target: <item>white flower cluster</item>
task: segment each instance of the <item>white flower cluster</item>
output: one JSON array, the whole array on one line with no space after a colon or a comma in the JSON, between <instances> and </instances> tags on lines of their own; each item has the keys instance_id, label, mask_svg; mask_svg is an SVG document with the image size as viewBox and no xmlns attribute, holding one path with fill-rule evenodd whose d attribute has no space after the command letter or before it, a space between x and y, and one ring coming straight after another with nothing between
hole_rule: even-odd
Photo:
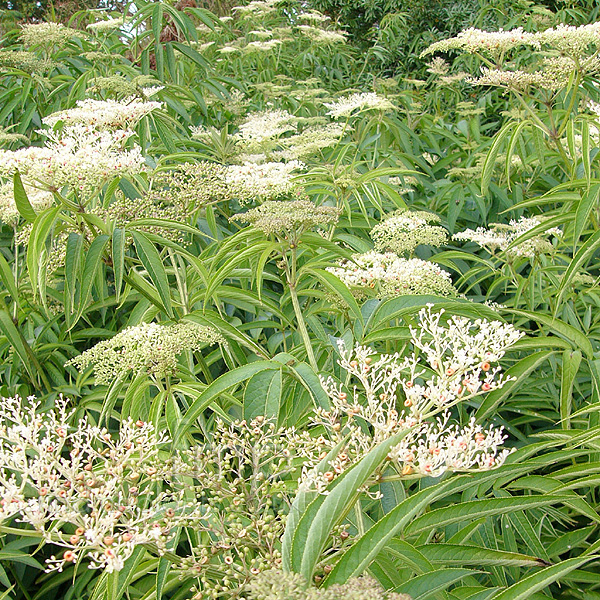
<instances>
[{"instance_id":1,"label":"white flower cluster","mask_svg":"<svg viewBox=\"0 0 600 600\"><path fill-rule=\"evenodd\" d=\"M565 56L544 58L534 71L510 70L482 67L480 76L476 78L467 78L468 82L474 85L485 85L497 87L503 87L515 90L526 90L530 88L538 88L553 91L559 90L567 86L577 68L582 75L592 75L600 71L600 58L594 56L582 58L578 60Z\"/></svg>"},{"instance_id":2,"label":"white flower cluster","mask_svg":"<svg viewBox=\"0 0 600 600\"><path fill-rule=\"evenodd\" d=\"M225 55L240 52L240 50L238 47L226 45L216 50L220 53Z\"/></svg>"},{"instance_id":3,"label":"white flower cluster","mask_svg":"<svg viewBox=\"0 0 600 600\"><path fill-rule=\"evenodd\" d=\"M253 41L249 42L244 46L240 49L246 54L256 52L268 52L276 48L283 43L278 39L271 39L269 40L261 40Z\"/></svg>"},{"instance_id":4,"label":"white flower cluster","mask_svg":"<svg viewBox=\"0 0 600 600\"><path fill-rule=\"evenodd\" d=\"M155 110L163 108L163 103L147 101L131 97L120 101L88 99L78 101L75 108L57 112L44 118L43 123L51 127L61 122L66 127L78 124L86 125L99 130L112 129L128 129L132 127L141 119Z\"/></svg>"},{"instance_id":5,"label":"white flower cluster","mask_svg":"<svg viewBox=\"0 0 600 600\"><path fill-rule=\"evenodd\" d=\"M501 30L494 32L489 32L474 28L470 28L461 32L455 37L433 43L426 50L421 53L421 57L437 52L445 52L456 49L469 53L476 53L481 52L497 56L517 47L528 45L540 50L541 45L537 34L525 32L522 27L507 31Z\"/></svg>"},{"instance_id":6,"label":"white flower cluster","mask_svg":"<svg viewBox=\"0 0 600 600\"><path fill-rule=\"evenodd\" d=\"M222 342L223 338L214 329L190 322L185 322L172 325L162 325L155 323L146 323L126 328L110 339L102 341L80 355L69 361L65 365L73 365L81 371L93 364L97 384L109 384L117 378L122 378L133 372L134 376L144 372L159 378L177 371L177 357L185 351L197 351L204 345Z\"/></svg>"},{"instance_id":7,"label":"white flower cluster","mask_svg":"<svg viewBox=\"0 0 600 600\"><path fill-rule=\"evenodd\" d=\"M298 25L298 28L302 34L315 42L324 44L345 43L346 41L346 37L344 33L340 31L325 30L309 25Z\"/></svg>"},{"instance_id":8,"label":"white flower cluster","mask_svg":"<svg viewBox=\"0 0 600 600\"><path fill-rule=\"evenodd\" d=\"M185 526L207 535L186 548L190 556L183 556L176 567L181 575L209 578L208 594L212 588L239 591L252 574L282 564L277 542L284 531L286 515L294 493L286 489L300 470L296 460L315 466L323 451L329 452L336 442L319 440L306 431L279 428L260 415L250 422L216 423L214 437L202 444L182 451L169 451L170 440L150 423L124 419L117 432L98 427L85 418L75 421L65 399L60 395L53 410L42 412L36 399L3 398L0 407L0 524L25 525L30 536L35 531L43 544L50 544L61 550L47 560L48 572L87 562L90 568L113 572L121 570L136 548L142 546L152 555L164 555L173 534Z\"/></svg>"},{"instance_id":9,"label":"white flower cluster","mask_svg":"<svg viewBox=\"0 0 600 600\"><path fill-rule=\"evenodd\" d=\"M95 33L104 33L116 30L123 26L128 22L121 18L113 18L109 19L101 20L91 23L86 26L87 29Z\"/></svg>"},{"instance_id":10,"label":"white flower cluster","mask_svg":"<svg viewBox=\"0 0 600 600\"><path fill-rule=\"evenodd\" d=\"M448 235L446 230L442 227L430 223L439 223L440 219L437 215L424 211L410 211L401 209L388 216L371 230L370 235L374 242L375 250L379 252L391 251L398 254L407 253L412 253L418 245L424 244L439 247L447 241Z\"/></svg>"},{"instance_id":11,"label":"white flower cluster","mask_svg":"<svg viewBox=\"0 0 600 600\"><path fill-rule=\"evenodd\" d=\"M329 21L330 17L323 14L317 11L310 11L308 12L304 12L299 14L297 18L299 20L311 22L322 23Z\"/></svg>"},{"instance_id":12,"label":"white flower cluster","mask_svg":"<svg viewBox=\"0 0 600 600\"><path fill-rule=\"evenodd\" d=\"M42 22L40 23L25 23L22 27L20 38L25 47L63 45L68 41L74 37L80 36L82 32L66 27L60 23L52 22Z\"/></svg>"},{"instance_id":13,"label":"white flower cluster","mask_svg":"<svg viewBox=\"0 0 600 600\"><path fill-rule=\"evenodd\" d=\"M308 127L298 134L283 138L278 141L278 146L282 149L272 152L273 157L289 160L308 158L320 153L321 150L336 145L345 134L352 130L348 127L344 128L343 125L335 123L328 123L323 125L313 126Z\"/></svg>"},{"instance_id":14,"label":"white flower cluster","mask_svg":"<svg viewBox=\"0 0 600 600\"><path fill-rule=\"evenodd\" d=\"M384 298L404 295L419 294L430 294L444 296L456 296L456 291L452 284L451 275L434 263L415 258L411 259L400 258L394 253L380 253L372 251L366 253L353 255L351 260L341 260L338 267L329 267L325 269L337 277L359 298L368 297L367 290L373 290L377 297Z\"/></svg>"},{"instance_id":15,"label":"white flower cluster","mask_svg":"<svg viewBox=\"0 0 600 600\"><path fill-rule=\"evenodd\" d=\"M523 257L532 258L540 254L553 252L554 248L550 241L546 238L550 235L557 237L562 236L562 231L558 228L550 228L540 234L515 245L519 237L543 223L543 219L538 217L522 217L518 220L511 220L509 224L491 223L489 230L481 226L475 230L470 229L454 234L453 239L458 240L473 241L493 254L499 250L505 252L509 258Z\"/></svg>"},{"instance_id":16,"label":"white flower cluster","mask_svg":"<svg viewBox=\"0 0 600 600\"><path fill-rule=\"evenodd\" d=\"M424 383L418 383L423 372L414 358L405 364L409 371L409 376L401 381L406 399L405 404L415 415L426 414L433 407L446 407L459 401L502 387L508 379L499 376L500 367L491 367L503 357L507 349L525 335L511 325L496 321L478 320L472 321L464 317L454 316L449 318L447 324L440 323L444 310L433 314L430 304L419 312L419 328L410 328L413 345L420 350L430 369L436 374Z\"/></svg>"},{"instance_id":17,"label":"white flower cluster","mask_svg":"<svg viewBox=\"0 0 600 600\"><path fill-rule=\"evenodd\" d=\"M486 431L472 419L466 427L462 428L455 424L449 424L450 412L445 412L442 416L437 418L434 425L422 424L417 428L423 431L419 437L410 434L401 441L399 445L393 448L389 455L390 459L401 465L401 472L406 476L412 475L438 477L447 471L485 470L501 466L512 450L500 448L507 437L502 428L489 427Z\"/></svg>"},{"instance_id":18,"label":"white flower cluster","mask_svg":"<svg viewBox=\"0 0 600 600\"><path fill-rule=\"evenodd\" d=\"M579 26L572 26L561 24L554 28L551 28L536 34L541 43L565 55L578 58L584 56L591 45L597 48L600 44L600 22L595 22L590 24Z\"/></svg>"},{"instance_id":19,"label":"white flower cluster","mask_svg":"<svg viewBox=\"0 0 600 600\"><path fill-rule=\"evenodd\" d=\"M438 476L449 470L489 469L501 465L509 452L499 448L505 439L502 428L483 429L472 418L464 428L450 422L450 407L504 386L510 379L501 375L499 366L492 366L504 356L507 349L525 335L510 325L496 321L472 320L456 316L451 317L445 325L440 322L445 311L433 312L431 304L419 311L418 326L410 328L413 353L403 358L398 353L379 355L371 348L359 345L348 351L342 341L338 342L340 357L339 364L356 383L348 391L336 379L321 377L321 383L332 403L331 411L318 410L315 422L347 441L345 450L331 461L331 470L321 474L314 470L305 472L304 483L326 494L328 483L376 445L403 430L406 436L389 452L389 458L403 477Z\"/></svg>"},{"instance_id":20,"label":"white flower cluster","mask_svg":"<svg viewBox=\"0 0 600 600\"><path fill-rule=\"evenodd\" d=\"M258 38L259 39L269 39L273 37L273 32L268 30L260 29L258 30L253 30L248 33L248 35L251 35Z\"/></svg>"},{"instance_id":21,"label":"white flower cluster","mask_svg":"<svg viewBox=\"0 0 600 600\"><path fill-rule=\"evenodd\" d=\"M239 126L239 131L235 137L247 146L258 145L264 142L274 139L289 131L295 131L297 127L297 118L285 110L273 110L250 114Z\"/></svg>"},{"instance_id":22,"label":"white flower cluster","mask_svg":"<svg viewBox=\"0 0 600 600\"><path fill-rule=\"evenodd\" d=\"M25 183L32 187L42 186L51 191L57 191L67 185L80 196L84 198L98 191L107 180L114 177L132 175L144 170L145 161L138 146L124 151L123 145L134 132L124 130L106 131L98 131L85 125L72 125L61 132L41 131L48 139L43 147L31 147L12 151L0 150L0 177L9 177L19 170Z\"/></svg>"},{"instance_id":23,"label":"white flower cluster","mask_svg":"<svg viewBox=\"0 0 600 600\"><path fill-rule=\"evenodd\" d=\"M168 493L153 494L153 482L160 477L161 463L157 459L167 440L155 431L151 424L129 420L123 422L117 435L91 424L84 417L72 428L66 400L59 398L53 411L38 415L39 403L30 398L27 406L19 397L3 399L0 411L0 520L5 521L13 518L32 527L46 543L50 543L65 549L60 556L53 556L47 561L48 569L62 571L65 566L87 558L91 568L103 569L108 572L119 571L137 546L144 545L154 547L159 553L165 550L172 528L186 520L187 505L176 496Z\"/></svg>"},{"instance_id":24,"label":"white flower cluster","mask_svg":"<svg viewBox=\"0 0 600 600\"><path fill-rule=\"evenodd\" d=\"M294 172L305 168L304 163L294 160L286 163L280 162L270 162L259 164L247 162L242 165L230 165L225 168L223 179L231 196L237 198L240 204L246 204L254 200L271 200L288 195L298 195L302 194L302 188L294 179Z\"/></svg>"},{"instance_id":25,"label":"white flower cluster","mask_svg":"<svg viewBox=\"0 0 600 600\"><path fill-rule=\"evenodd\" d=\"M229 220L235 220L250 224L267 235L273 235L289 244L296 243L302 234L311 228L328 226L337 223L340 212L338 208L330 206L317 206L309 200L297 200L293 201L268 201L243 213L236 214Z\"/></svg>"},{"instance_id":26,"label":"white flower cluster","mask_svg":"<svg viewBox=\"0 0 600 600\"><path fill-rule=\"evenodd\" d=\"M356 93L346 97L343 97L331 103L325 103L325 106L330 110L326 113L334 118L349 117L354 111L359 110L361 111L374 110L382 112L387 112L396 108L394 104L386 98L381 96L374 92L368 93Z\"/></svg>"},{"instance_id":27,"label":"white flower cluster","mask_svg":"<svg viewBox=\"0 0 600 600\"><path fill-rule=\"evenodd\" d=\"M139 146L134 145L129 149L124 149L125 143L135 133L131 129L140 118L163 106L158 102L150 102L128 97L125 101L104 101L88 99L78 102L75 108L55 113L42 120L45 124L53 127L59 123L65 125L59 130L39 130L47 139L43 147L30 147L12 151L0 150L0 177L10 177L18 170L29 187L44 187L50 191L59 191L66 185L83 200L97 192L108 179L141 173L145 168L145 161Z\"/></svg>"},{"instance_id":28,"label":"white flower cluster","mask_svg":"<svg viewBox=\"0 0 600 600\"><path fill-rule=\"evenodd\" d=\"M483 31L475 28L470 28L449 39L439 41L429 46L420 56L424 56L437 52L446 52L450 50L460 50L467 53L481 53L489 55L498 60L507 52L517 47L528 46L538 51L547 48L558 52L564 56L579 59L589 52L590 47L597 49L600 45L600 22L579 26L570 26L562 24L544 31L531 33L524 31L521 27L507 31L501 30L494 32Z\"/></svg>"},{"instance_id":29,"label":"white flower cluster","mask_svg":"<svg viewBox=\"0 0 600 600\"><path fill-rule=\"evenodd\" d=\"M277 10L277 5L281 3L281 0L253 0L246 5L233 7L232 11L238 15L243 17L246 16L250 16L263 17Z\"/></svg>"}]
</instances>

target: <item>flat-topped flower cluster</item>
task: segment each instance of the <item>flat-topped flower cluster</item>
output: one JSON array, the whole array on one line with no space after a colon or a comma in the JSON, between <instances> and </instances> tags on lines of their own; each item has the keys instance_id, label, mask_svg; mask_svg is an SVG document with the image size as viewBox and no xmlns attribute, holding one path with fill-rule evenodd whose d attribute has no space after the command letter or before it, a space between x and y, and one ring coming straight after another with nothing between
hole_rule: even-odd
<instances>
[{"instance_id":1,"label":"flat-topped flower cluster","mask_svg":"<svg viewBox=\"0 0 600 600\"><path fill-rule=\"evenodd\" d=\"M344 117L349 117L357 111L359 112L372 110L382 112L387 112L396 108L394 104L388 99L373 92L357 93L344 97L330 103L325 103L325 106L330 110L326 113L336 119Z\"/></svg>"},{"instance_id":2,"label":"flat-topped flower cluster","mask_svg":"<svg viewBox=\"0 0 600 600\"><path fill-rule=\"evenodd\" d=\"M453 286L450 274L434 263L416 258L408 259L402 258L391 252L381 253L371 251L366 253L353 255L351 260L342 259L337 267L327 267L328 271L337 277L359 298L368 297L370 289L379 299L412 294L428 294L444 296L455 296L457 292Z\"/></svg>"},{"instance_id":3,"label":"flat-topped flower cluster","mask_svg":"<svg viewBox=\"0 0 600 600\"><path fill-rule=\"evenodd\" d=\"M78 101L75 108L69 109L51 114L43 119L43 124L53 127L60 123L64 126L69 126L81 124L100 130L109 129L129 129L144 117L155 111L163 108L164 104L160 102L148 101L133 97L130 97L120 101L114 100L99 100L90 98Z\"/></svg>"},{"instance_id":4,"label":"flat-topped flower cluster","mask_svg":"<svg viewBox=\"0 0 600 600\"><path fill-rule=\"evenodd\" d=\"M506 253L507 258L512 259L519 257L534 258L538 255L552 253L555 249L548 237L552 236L559 239L562 235L562 231L555 227L549 228L538 234L518 243L519 238L536 227L542 225L544 219L535 217L521 217L517 220L511 220L508 224L492 223L489 228L480 227L474 230L470 229L454 234L453 239L474 242L492 254L500 251Z\"/></svg>"},{"instance_id":5,"label":"flat-topped flower cluster","mask_svg":"<svg viewBox=\"0 0 600 600\"><path fill-rule=\"evenodd\" d=\"M388 216L371 230L370 235L374 242L375 250L379 252L393 252L399 254L412 253L418 245L428 245L437 247L442 245L448 240L448 234L445 228L438 225L440 218L435 214L425 211L412 211L401 209Z\"/></svg>"},{"instance_id":6,"label":"flat-topped flower cluster","mask_svg":"<svg viewBox=\"0 0 600 600\"><path fill-rule=\"evenodd\" d=\"M156 323L146 323L136 326L128 327L111 338L100 342L80 355L69 361L66 365L73 365L82 371L92 364L94 368L96 384L109 384L117 378L122 378L130 374L137 375L143 372L159 378L177 371L177 357L185 351L194 351L207 344L212 344L222 341L222 337L213 329L191 322L183 322L171 325L163 325Z\"/></svg>"},{"instance_id":7,"label":"flat-topped flower cluster","mask_svg":"<svg viewBox=\"0 0 600 600\"><path fill-rule=\"evenodd\" d=\"M56 128L38 132L47 138L42 147L33 146L12 151L0 149L0 177L9 178L18 170L28 191L36 189L59 192L66 186L82 203L97 194L105 183L112 178L134 175L144 170L146 166L141 148L135 144L126 149L126 143L134 134L132 128L141 118L162 107L161 103L128 98L124 101L83 100L73 109L52 114L44 119L44 123Z\"/></svg>"},{"instance_id":8,"label":"flat-topped flower cluster","mask_svg":"<svg viewBox=\"0 0 600 600\"><path fill-rule=\"evenodd\" d=\"M338 208L330 206L317 206L308 200L297 200L295 201L268 201L255 208L251 209L246 212L234 215L231 219L250 224L267 235L273 235L282 239L296 240L306 231L315 227L324 227L328 225L335 224L338 220L340 213Z\"/></svg>"},{"instance_id":9,"label":"flat-topped flower cluster","mask_svg":"<svg viewBox=\"0 0 600 600\"><path fill-rule=\"evenodd\" d=\"M420 55L424 56L437 52L446 52L450 50L460 50L467 53L482 53L498 58L516 47L529 46L537 50L547 47L557 50L563 54L573 57L581 57L588 51L590 46L597 47L600 42L600 22L579 26L572 26L561 24L554 28L550 28L540 32L525 32L522 27L506 31L502 30L491 32L485 31L475 28L470 28L451 38L433 43Z\"/></svg>"}]
</instances>

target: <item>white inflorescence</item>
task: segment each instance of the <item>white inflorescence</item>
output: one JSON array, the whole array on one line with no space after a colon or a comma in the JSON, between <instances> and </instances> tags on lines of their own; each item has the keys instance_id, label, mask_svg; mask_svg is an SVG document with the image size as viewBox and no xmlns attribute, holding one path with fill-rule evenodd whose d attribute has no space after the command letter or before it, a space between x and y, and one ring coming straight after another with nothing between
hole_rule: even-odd
<instances>
[{"instance_id":1,"label":"white inflorescence","mask_svg":"<svg viewBox=\"0 0 600 600\"><path fill-rule=\"evenodd\" d=\"M345 97L339 99L331 103L324 103L329 110L327 114L334 118L349 117L355 111L375 110L385 112L396 109L395 105L386 98L373 92L369 93L358 93Z\"/></svg>"},{"instance_id":2,"label":"white inflorescence","mask_svg":"<svg viewBox=\"0 0 600 600\"><path fill-rule=\"evenodd\" d=\"M389 457L403 476L439 476L445 471L493 468L502 464L509 452L500 448L506 437L501 428L484 428L471 419L464 428L450 422L449 409L455 405L504 386L512 378L501 375L498 362L509 348L525 334L500 321L475 320L454 316L442 323L443 310L434 313L430 304L419 312L418 326L409 328L414 351L403 359L398 353L378 355L373 349L358 344L349 351L342 341L338 342L340 357L339 364L356 383L348 390L335 379L321 377L322 385L331 400L332 408L328 411L318 410L316 422L347 440L343 460L336 456L331 463L331 472L320 473L315 470L305 473L304 483L326 493L327 483L376 445L403 431L405 437L389 452Z\"/></svg>"},{"instance_id":3,"label":"white inflorescence","mask_svg":"<svg viewBox=\"0 0 600 600\"><path fill-rule=\"evenodd\" d=\"M88 24L86 28L93 32L99 33L103 33L116 30L127 23L121 18L114 18L110 19L100 20L93 23Z\"/></svg>"},{"instance_id":4,"label":"white inflorescence","mask_svg":"<svg viewBox=\"0 0 600 600\"><path fill-rule=\"evenodd\" d=\"M184 322L172 325L162 325L155 323L147 323L127 328L108 340L101 341L93 347L67 363L75 366L82 371L93 364L97 384L110 384L114 379L124 377L130 373L134 375L144 372L160 378L177 370L177 357L186 350L193 351L200 349L204 344L213 344L224 340L214 329L190 322Z\"/></svg>"},{"instance_id":5,"label":"white inflorescence","mask_svg":"<svg viewBox=\"0 0 600 600\"><path fill-rule=\"evenodd\" d=\"M138 146L124 151L123 145L133 133L125 130L105 131L97 131L84 125L76 125L66 128L60 134L50 131L41 132L49 138L44 147L31 147L12 151L4 150L0 151L0 176L12 176L17 170L30 186L44 186L50 190L60 190L63 186L68 185L82 196L95 192L110 178L138 173L144 169L145 161Z\"/></svg>"},{"instance_id":6,"label":"white inflorescence","mask_svg":"<svg viewBox=\"0 0 600 600\"><path fill-rule=\"evenodd\" d=\"M600 71L600 59L596 56L589 57L576 60L566 56L556 57L544 58L536 70L532 71L514 70L506 70L482 67L480 76L476 78L467 78L468 82L474 85L484 85L509 88L516 90L526 90L530 88L539 88L554 91L561 89L567 85L577 67L582 75L590 75Z\"/></svg>"},{"instance_id":7,"label":"white inflorescence","mask_svg":"<svg viewBox=\"0 0 600 600\"><path fill-rule=\"evenodd\" d=\"M334 224L338 221L340 210L331 206L317 206L309 200L297 200L295 201L268 201L255 208L251 209L246 212L234 215L231 219L250 224L267 235L271 235L291 241L296 240L303 232L315 227L322 227Z\"/></svg>"},{"instance_id":8,"label":"white inflorescence","mask_svg":"<svg viewBox=\"0 0 600 600\"><path fill-rule=\"evenodd\" d=\"M372 251L367 253L353 255L351 260L342 260L338 267L328 267L327 271L335 275L352 291L356 291L359 295L366 290L371 289L380 297L390 297L411 294L430 294L446 296L455 296L456 291L452 284L450 274L442 269L436 264L416 258L410 259L399 258L395 253L379 253Z\"/></svg>"},{"instance_id":9,"label":"white inflorescence","mask_svg":"<svg viewBox=\"0 0 600 600\"><path fill-rule=\"evenodd\" d=\"M75 563L110 572L120 571L136 548L142 546L153 555L163 555L174 533L184 526L208 535L198 538L176 567L181 575L195 576L210 563L211 587L240 590L240 584L257 571L282 564L277 542L283 533L286 513L294 495L286 486L299 471L298 458L305 464L318 465L322 451L329 452L336 442L316 438L307 431L279 428L261 415L249 422L215 423L215 437L183 451L169 451L170 440L147 421L125 419L116 432L95 425L86 418L75 421L65 399L60 395L53 410L42 412L36 399L3 398L0 407L0 523L23 524L30 533L32 528L44 543L54 545L59 551L47 560L47 571L62 570ZM253 556L231 567L233 557L246 557L250 547ZM241 580L235 574L240 564L244 565ZM273 503L274 497L285 498L282 503Z\"/></svg>"},{"instance_id":10,"label":"white inflorescence","mask_svg":"<svg viewBox=\"0 0 600 600\"><path fill-rule=\"evenodd\" d=\"M239 125L239 131L236 137L243 143L249 145L258 144L278 137L284 133L290 131L296 131L296 126L297 118L284 110L275 110L251 114Z\"/></svg>"},{"instance_id":11,"label":"white inflorescence","mask_svg":"<svg viewBox=\"0 0 600 600\"><path fill-rule=\"evenodd\" d=\"M232 196L237 198L242 205L255 200L269 200L292 194L299 195L302 189L294 179L294 172L306 168L302 162L294 160L287 163L273 162L258 164L247 162L242 165L230 165L225 168L223 180Z\"/></svg>"},{"instance_id":12,"label":"white inflorescence","mask_svg":"<svg viewBox=\"0 0 600 600\"><path fill-rule=\"evenodd\" d=\"M131 97L121 101L87 99L78 101L76 107L55 113L44 118L43 123L53 128L57 123L62 123L66 126L81 124L98 129L127 129L132 127L141 119L155 110L160 109L164 106L161 102L151 102Z\"/></svg>"},{"instance_id":13,"label":"white inflorescence","mask_svg":"<svg viewBox=\"0 0 600 600\"><path fill-rule=\"evenodd\" d=\"M321 29L310 25L298 25L298 28L303 35L318 43L330 44L337 43L346 43L346 37L344 33L340 31L334 31Z\"/></svg>"},{"instance_id":14,"label":"white inflorescence","mask_svg":"<svg viewBox=\"0 0 600 600\"><path fill-rule=\"evenodd\" d=\"M474 53L481 52L493 55L504 53L514 48L526 45L539 49L541 45L537 34L525 32L522 27L508 31L500 30L496 32L489 32L474 28L470 28L449 39L438 41L428 47L420 56L425 56L437 52L445 52L449 50L458 49L468 53Z\"/></svg>"},{"instance_id":15,"label":"white inflorescence","mask_svg":"<svg viewBox=\"0 0 600 600\"><path fill-rule=\"evenodd\" d=\"M125 150L126 141L135 134L132 128L137 121L154 110L162 107L161 103L130 98L124 101L102 101L89 99L78 102L77 107L50 115L44 119L44 123L53 127L60 123L64 124L62 128L38 131L47 138L43 147L30 147L14 151L0 150L0 176L11 177L17 170L30 187L43 187L50 191L59 191L67 184L82 200L98 192L109 179L136 174L146 169L140 146L135 145Z\"/></svg>"},{"instance_id":16,"label":"white inflorescence","mask_svg":"<svg viewBox=\"0 0 600 600\"><path fill-rule=\"evenodd\" d=\"M0 520L4 521L14 517L36 530L44 541L65 549L60 556L52 556L47 562L48 570L59 570L86 557L92 568L99 568L111 572L120 570L138 545L151 544L161 552L165 550L171 527L185 521L186 507L171 494L151 494L152 481L158 476L161 465L157 459L167 440L155 431L151 424L129 420L123 421L119 433L115 435L82 419L74 427L69 424L72 415L61 396L57 401L55 410L38 415L39 403L30 398L27 406L19 397L3 399L0 414ZM165 519L165 506L175 506L172 516Z\"/></svg>"},{"instance_id":17,"label":"white inflorescence","mask_svg":"<svg viewBox=\"0 0 600 600\"><path fill-rule=\"evenodd\" d=\"M272 50L282 44L282 41L278 39L272 39L268 40L261 40L248 42L241 50L246 53L259 52L267 52Z\"/></svg>"},{"instance_id":18,"label":"white inflorescence","mask_svg":"<svg viewBox=\"0 0 600 600\"><path fill-rule=\"evenodd\" d=\"M74 37L81 35L81 32L67 27L59 23L51 22L43 22L41 23L28 23L23 25L20 36L21 40L26 47L37 46L45 46L62 45Z\"/></svg>"},{"instance_id":19,"label":"white inflorescence","mask_svg":"<svg viewBox=\"0 0 600 600\"><path fill-rule=\"evenodd\" d=\"M301 133L278 140L278 146L282 149L272 153L274 157L290 160L309 158L319 153L323 149L336 145L345 134L352 130L348 127L344 128L341 124L333 123L329 123L324 125L312 126L304 129Z\"/></svg>"},{"instance_id":20,"label":"white inflorescence","mask_svg":"<svg viewBox=\"0 0 600 600\"><path fill-rule=\"evenodd\" d=\"M400 254L405 253L412 253L418 245L424 244L439 247L447 241L448 233L443 227L431 223L439 223L440 219L437 215L424 211L416 211L400 210L391 214L371 230L370 235L374 242L375 250L380 252L389 251Z\"/></svg>"},{"instance_id":21,"label":"white inflorescence","mask_svg":"<svg viewBox=\"0 0 600 600\"><path fill-rule=\"evenodd\" d=\"M473 241L493 254L499 250L507 253L508 257L522 257L533 258L539 254L552 252L554 248L550 241L544 237L550 235L558 237L562 236L562 231L558 228L550 228L542 233L520 243L513 245L518 238L543 223L543 219L536 217L522 217L518 220L511 220L509 224L491 224L489 230L481 226L475 230L469 229L454 235L452 239L469 241Z\"/></svg>"}]
</instances>

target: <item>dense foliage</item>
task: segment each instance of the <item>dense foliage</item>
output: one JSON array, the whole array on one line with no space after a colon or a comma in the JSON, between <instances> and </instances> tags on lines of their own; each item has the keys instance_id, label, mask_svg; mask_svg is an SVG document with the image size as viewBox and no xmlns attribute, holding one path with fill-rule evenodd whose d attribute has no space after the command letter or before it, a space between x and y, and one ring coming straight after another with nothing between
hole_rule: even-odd
<instances>
[{"instance_id":1,"label":"dense foliage","mask_svg":"<svg viewBox=\"0 0 600 600\"><path fill-rule=\"evenodd\" d=\"M0 59L0 599L83 599L406 600L593 600L600 597L598 485L600 469L600 178L597 152L600 145L600 28L594 7L508 2L502 8L482 2L432 3L351 3L256 0L224 14L225 2L212 12L193 3L137 2L121 11L77 11L66 24L56 19L4 27Z\"/></svg>"}]
</instances>

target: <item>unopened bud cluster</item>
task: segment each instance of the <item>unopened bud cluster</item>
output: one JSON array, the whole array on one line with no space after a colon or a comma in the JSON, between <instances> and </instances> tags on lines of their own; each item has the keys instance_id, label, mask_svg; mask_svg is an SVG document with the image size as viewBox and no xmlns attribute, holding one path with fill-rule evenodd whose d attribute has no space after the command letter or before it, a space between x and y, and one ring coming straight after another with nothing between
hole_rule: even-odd
<instances>
[{"instance_id":1,"label":"unopened bud cluster","mask_svg":"<svg viewBox=\"0 0 600 600\"><path fill-rule=\"evenodd\" d=\"M393 252L399 254L412 254L418 245L428 245L438 247L442 245L447 241L448 235L447 230L438 225L440 218L435 214L424 211L418 211L398 210L387 217L370 231L370 235L373 240L376 252Z\"/></svg>"},{"instance_id":2,"label":"unopened bud cluster","mask_svg":"<svg viewBox=\"0 0 600 600\"><path fill-rule=\"evenodd\" d=\"M222 337L214 329L191 322L184 322L171 325L163 325L156 323L145 323L127 328L110 339L102 341L68 362L67 365L73 365L81 371L93 365L96 384L109 384L117 378L123 378L130 374L137 375L143 372L158 378L177 372L177 357L186 350L194 351L206 344L212 344L222 341Z\"/></svg>"}]
</instances>

